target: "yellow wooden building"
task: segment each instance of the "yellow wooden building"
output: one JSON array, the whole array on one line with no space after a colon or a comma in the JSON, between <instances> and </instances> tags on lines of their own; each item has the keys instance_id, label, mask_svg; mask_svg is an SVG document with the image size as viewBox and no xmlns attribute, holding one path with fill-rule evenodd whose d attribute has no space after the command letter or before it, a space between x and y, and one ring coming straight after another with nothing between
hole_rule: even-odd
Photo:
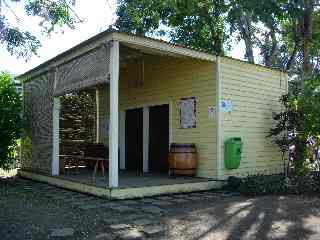
<instances>
[{"instance_id":1,"label":"yellow wooden building","mask_svg":"<svg viewBox=\"0 0 320 240\"><path fill-rule=\"evenodd\" d=\"M203 190L221 186L221 181L230 176L244 176L257 173L270 174L282 172L281 155L278 148L266 137L273 124L272 113L281 111L279 99L281 95L287 92L288 82L287 73L227 57L218 56L158 40L131 35L114 31L106 31L80 44L18 77L23 80L25 115L28 123L24 135L21 174L23 176L69 188L111 198L125 198L145 196L166 193ZM60 175L59 170L59 97L74 91L84 89L94 90L96 101L96 142L105 144L109 151L108 178L102 178L92 182L89 175ZM198 159L195 178L184 177L168 178L166 162L171 143L195 143L198 153ZM241 138L243 146L239 168L229 170L224 165L225 141L234 137Z\"/></svg>"}]
</instances>

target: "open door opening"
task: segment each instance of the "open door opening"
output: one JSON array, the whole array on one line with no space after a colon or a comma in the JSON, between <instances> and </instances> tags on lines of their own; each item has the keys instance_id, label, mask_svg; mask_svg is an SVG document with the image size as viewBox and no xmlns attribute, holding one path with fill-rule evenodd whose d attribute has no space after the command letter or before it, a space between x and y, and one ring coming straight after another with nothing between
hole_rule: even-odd
<instances>
[{"instance_id":1,"label":"open door opening","mask_svg":"<svg viewBox=\"0 0 320 240\"><path fill-rule=\"evenodd\" d=\"M169 106L167 103L166 105L154 106L149 108L149 171L159 173L168 173L168 161L169 139Z\"/></svg>"},{"instance_id":2,"label":"open door opening","mask_svg":"<svg viewBox=\"0 0 320 240\"><path fill-rule=\"evenodd\" d=\"M134 109L126 110L125 128L126 156L126 169L131 171L135 171L142 172L143 168L143 108Z\"/></svg>"}]
</instances>

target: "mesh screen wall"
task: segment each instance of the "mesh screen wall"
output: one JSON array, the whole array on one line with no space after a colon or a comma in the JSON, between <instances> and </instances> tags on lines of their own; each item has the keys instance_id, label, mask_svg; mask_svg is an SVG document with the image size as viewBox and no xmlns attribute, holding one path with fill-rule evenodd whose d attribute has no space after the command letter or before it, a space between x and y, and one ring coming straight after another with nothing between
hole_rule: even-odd
<instances>
[{"instance_id":1,"label":"mesh screen wall","mask_svg":"<svg viewBox=\"0 0 320 240\"><path fill-rule=\"evenodd\" d=\"M51 168L52 150L52 122L53 100L54 72L49 72L34 79L24 84L24 105L25 127L22 148L23 151L21 164L22 169L35 171L39 172L50 173Z\"/></svg>"},{"instance_id":2,"label":"mesh screen wall","mask_svg":"<svg viewBox=\"0 0 320 240\"><path fill-rule=\"evenodd\" d=\"M105 46L101 46L91 51L64 64L57 67L57 73L56 80L54 88L54 96L60 96L64 94L75 90L79 90L95 86L98 84L107 83L107 78L109 62L109 55L107 50Z\"/></svg>"},{"instance_id":3,"label":"mesh screen wall","mask_svg":"<svg viewBox=\"0 0 320 240\"><path fill-rule=\"evenodd\" d=\"M99 84L106 83L109 70L109 50L103 45L98 47L67 62L48 72L34 78L29 81L24 83L24 107L25 125L24 136L22 142L22 146L21 169L48 174L51 174L51 168L53 144L53 103L54 97L60 96L73 91L93 87Z\"/></svg>"}]
</instances>

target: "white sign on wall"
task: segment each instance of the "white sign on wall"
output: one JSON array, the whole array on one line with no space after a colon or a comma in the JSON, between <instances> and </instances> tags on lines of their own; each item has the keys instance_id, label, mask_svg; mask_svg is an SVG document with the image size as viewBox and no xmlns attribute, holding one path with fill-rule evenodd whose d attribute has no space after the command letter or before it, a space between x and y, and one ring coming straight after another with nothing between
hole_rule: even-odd
<instances>
[{"instance_id":1,"label":"white sign on wall","mask_svg":"<svg viewBox=\"0 0 320 240\"><path fill-rule=\"evenodd\" d=\"M221 100L220 103L221 112L231 112L233 108L232 103L230 100Z\"/></svg>"},{"instance_id":2,"label":"white sign on wall","mask_svg":"<svg viewBox=\"0 0 320 240\"><path fill-rule=\"evenodd\" d=\"M192 98L184 98L180 99L180 127L183 128L195 128L196 126L196 102L195 97L190 97Z\"/></svg>"}]
</instances>

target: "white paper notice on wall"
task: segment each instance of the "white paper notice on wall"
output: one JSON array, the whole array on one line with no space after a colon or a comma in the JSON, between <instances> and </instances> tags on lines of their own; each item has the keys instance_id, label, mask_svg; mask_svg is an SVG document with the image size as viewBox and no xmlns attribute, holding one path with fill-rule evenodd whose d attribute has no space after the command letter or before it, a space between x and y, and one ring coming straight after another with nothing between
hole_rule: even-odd
<instances>
[{"instance_id":1,"label":"white paper notice on wall","mask_svg":"<svg viewBox=\"0 0 320 240\"><path fill-rule=\"evenodd\" d=\"M196 128L196 102L195 97L192 97L188 98L184 98L180 99L180 127L183 128Z\"/></svg>"},{"instance_id":2,"label":"white paper notice on wall","mask_svg":"<svg viewBox=\"0 0 320 240\"><path fill-rule=\"evenodd\" d=\"M230 100L221 100L220 103L221 112L231 112L233 108L232 103Z\"/></svg>"},{"instance_id":3,"label":"white paper notice on wall","mask_svg":"<svg viewBox=\"0 0 320 240\"><path fill-rule=\"evenodd\" d=\"M209 120L215 120L215 107L213 106L209 106L208 109L208 116Z\"/></svg>"}]
</instances>

